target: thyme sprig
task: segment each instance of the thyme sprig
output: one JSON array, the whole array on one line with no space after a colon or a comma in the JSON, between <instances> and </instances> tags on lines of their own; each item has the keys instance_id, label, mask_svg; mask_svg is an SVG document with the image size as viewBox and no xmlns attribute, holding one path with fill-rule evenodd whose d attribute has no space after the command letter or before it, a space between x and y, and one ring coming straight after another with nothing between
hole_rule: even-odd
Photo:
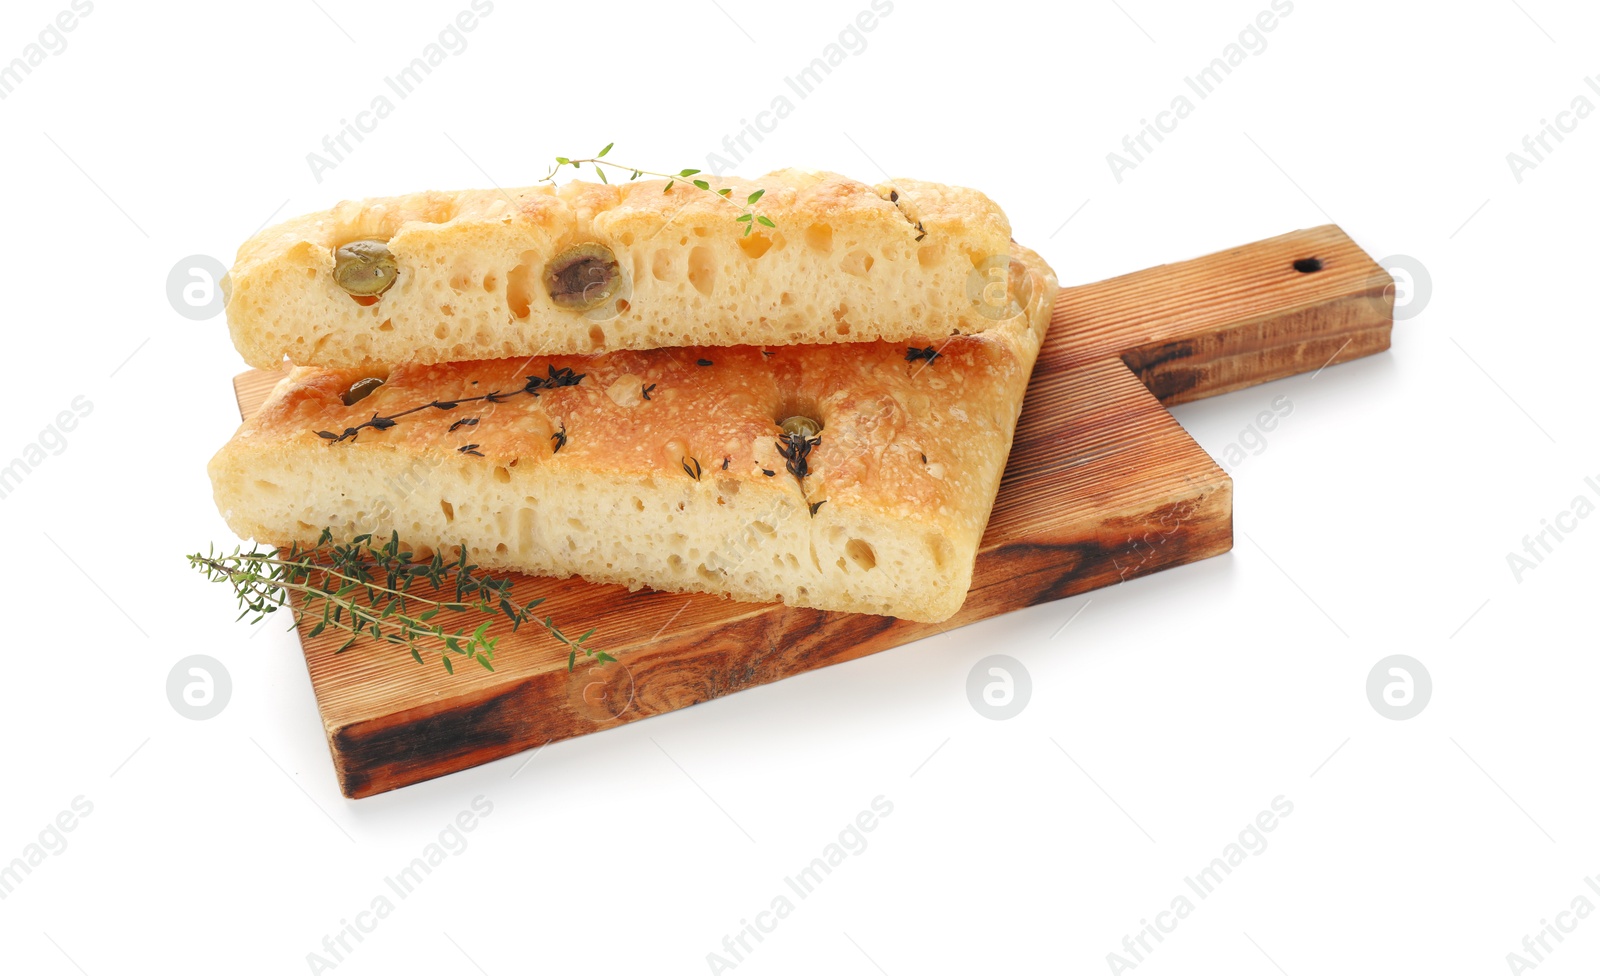
<instances>
[{"instance_id":1,"label":"thyme sprig","mask_svg":"<svg viewBox=\"0 0 1600 976\"><path fill-rule=\"evenodd\" d=\"M742 206L731 198L732 188L713 189L707 179L697 178L703 171L695 168L685 168L675 173L658 172L603 159L614 146L614 142L608 144L593 157L581 158L555 157L555 164L541 181L552 183L563 166L571 166L581 171L583 165L590 164L601 182L609 184L604 167L629 172L628 181L634 181L645 175L668 180L662 192L668 192L680 181L722 198L741 210L735 221L744 224L744 236L749 236L756 224L769 228L776 228L775 223L770 218L754 209L766 190L760 187L748 194Z\"/></svg>"},{"instance_id":2,"label":"thyme sprig","mask_svg":"<svg viewBox=\"0 0 1600 976\"><path fill-rule=\"evenodd\" d=\"M533 612L545 601L541 596L519 606L512 598L512 580L480 574L462 545L459 560L447 561L439 553L421 562L401 546L396 533L385 544L375 544L370 533L357 536L347 544L334 543L331 531L325 528L315 546L303 549L298 543L288 548L187 555L188 563L212 581L229 583L241 607L240 620L254 613L253 624L280 610L289 609L297 626L308 618L317 621L306 636L314 638L330 627L350 635L334 653L342 653L363 636L406 647L417 664L424 663L424 654L437 653L446 671L454 675L456 659L470 659L491 672L498 639L487 631L501 616L510 622L513 633L524 623L536 623L569 650L568 670L573 670L579 650L597 662L613 662L613 656L587 646L594 628L574 639L563 633L548 614L541 619ZM471 631L464 627L448 630L434 619L443 611L474 613L483 617ZM419 581L428 583L427 595L414 589Z\"/></svg>"},{"instance_id":3,"label":"thyme sprig","mask_svg":"<svg viewBox=\"0 0 1600 976\"><path fill-rule=\"evenodd\" d=\"M577 385L587 374L577 374L571 368L549 365L546 376L528 375L522 388L509 391L496 390L483 395L452 400L436 400L385 416L376 414L369 420L338 433L326 430L315 431L318 436L335 444L348 440L354 440L362 429L386 430L395 426L401 418L427 409L452 410L464 403L479 402L502 403L517 395L539 396L542 391ZM452 432L462 425L477 425L478 418L467 418L451 425ZM470 445L460 451L466 453L479 445Z\"/></svg>"}]
</instances>

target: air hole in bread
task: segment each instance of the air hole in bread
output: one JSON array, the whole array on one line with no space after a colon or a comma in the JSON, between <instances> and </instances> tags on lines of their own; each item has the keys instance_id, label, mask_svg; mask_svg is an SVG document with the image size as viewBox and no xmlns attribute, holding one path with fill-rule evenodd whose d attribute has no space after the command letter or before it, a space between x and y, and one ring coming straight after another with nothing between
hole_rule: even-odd
<instances>
[{"instance_id":1,"label":"air hole in bread","mask_svg":"<svg viewBox=\"0 0 1600 976\"><path fill-rule=\"evenodd\" d=\"M694 235L698 237L706 237L709 233L708 229L702 226L696 226L693 230Z\"/></svg>"},{"instance_id":2,"label":"air hole in bread","mask_svg":"<svg viewBox=\"0 0 1600 976\"><path fill-rule=\"evenodd\" d=\"M662 281L670 280L673 275L673 253L665 249L655 251L652 260L652 273L655 278Z\"/></svg>"},{"instance_id":3,"label":"air hole in bread","mask_svg":"<svg viewBox=\"0 0 1600 976\"><path fill-rule=\"evenodd\" d=\"M495 553L499 555L506 555L509 551L508 546L504 543L500 543L496 545Z\"/></svg>"},{"instance_id":4,"label":"air hole in bread","mask_svg":"<svg viewBox=\"0 0 1600 976\"><path fill-rule=\"evenodd\" d=\"M254 482L256 490L274 492L281 490L280 486L274 483L262 480L257 480Z\"/></svg>"},{"instance_id":5,"label":"air hole in bread","mask_svg":"<svg viewBox=\"0 0 1600 976\"><path fill-rule=\"evenodd\" d=\"M509 483L510 479L510 474L508 469L503 466L495 466L493 473L494 480L500 483Z\"/></svg>"},{"instance_id":6,"label":"air hole in bread","mask_svg":"<svg viewBox=\"0 0 1600 976\"><path fill-rule=\"evenodd\" d=\"M441 509L445 516L447 521L454 521L454 512L453 505L446 500L440 500Z\"/></svg>"},{"instance_id":7,"label":"air hole in bread","mask_svg":"<svg viewBox=\"0 0 1600 976\"><path fill-rule=\"evenodd\" d=\"M772 535L776 532L773 526L763 521L758 520L752 523L753 528L766 535Z\"/></svg>"},{"instance_id":8,"label":"air hole in bread","mask_svg":"<svg viewBox=\"0 0 1600 976\"><path fill-rule=\"evenodd\" d=\"M860 249L856 249L847 253L840 266L842 270L849 274L857 276L865 276L871 269L874 263L874 259L867 251Z\"/></svg>"},{"instance_id":9,"label":"air hole in bread","mask_svg":"<svg viewBox=\"0 0 1600 976\"><path fill-rule=\"evenodd\" d=\"M682 573L684 564L682 557L676 554L670 554L667 559L668 567L675 573Z\"/></svg>"},{"instance_id":10,"label":"air hole in bread","mask_svg":"<svg viewBox=\"0 0 1600 976\"><path fill-rule=\"evenodd\" d=\"M846 543L845 550L846 556L859 568L863 570L872 570L876 565L876 559L875 552L872 546L863 540L852 538Z\"/></svg>"},{"instance_id":11,"label":"air hole in bread","mask_svg":"<svg viewBox=\"0 0 1600 976\"><path fill-rule=\"evenodd\" d=\"M787 306L794 304L794 296L789 292L783 292L780 296L780 305Z\"/></svg>"},{"instance_id":12,"label":"air hole in bread","mask_svg":"<svg viewBox=\"0 0 1600 976\"><path fill-rule=\"evenodd\" d=\"M605 334L603 329L599 324L590 325L589 332L589 339L591 346L597 350L603 348L605 341ZM618 300L619 312L622 306L626 304L623 300Z\"/></svg>"},{"instance_id":13,"label":"air hole in bread","mask_svg":"<svg viewBox=\"0 0 1600 976\"><path fill-rule=\"evenodd\" d=\"M513 318L524 319L528 317L539 271L535 263L539 258L538 252L526 251L521 255L519 264L512 270L507 279L507 298Z\"/></svg>"},{"instance_id":14,"label":"air hole in bread","mask_svg":"<svg viewBox=\"0 0 1600 976\"><path fill-rule=\"evenodd\" d=\"M830 254L833 249L833 234L831 226L826 224L812 224L806 230L804 236L807 246L814 250L824 254Z\"/></svg>"},{"instance_id":15,"label":"air hole in bread","mask_svg":"<svg viewBox=\"0 0 1600 976\"><path fill-rule=\"evenodd\" d=\"M393 331L394 327L392 320L386 319L377 326L378 331L385 332Z\"/></svg>"},{"instance_id":16,"label":"air hole in bread","mask_svg":"<svg viewBox=\"0 0 1600 976\"><path fill-rule=\"evenodd\" d=\"M930 244L918 248L917 255L919 264L925 268L937 266L944 261L945 246L941 244Z\"/></svg>"},{"instance_id":17,"label":"air hole in bread","mask_svg":"<svg viewBox=\"0 0 1600 976\"><path fill-rule=\"evenodd\" d=\"M715 253L710 247L696 246L690 251L688 276L691 283L702 295L710 295L714 287L716 275Z\"/></svg>"},{"instance_id":18,"label":"air hole in bread","mask_svg":"<svg viewBox=\"0 0 1600 976\"><path fill-rule=\"evenodd\" d=\"M493 273L489 273L482 279L482 286L485 292L492 293L495 291L498 285L498 277Z\"/></svg>"},{"instance_id":19,"label":"air hole in bread","mask_svg":"<svg viewBox=\"0 0 1600 976\"><path fill-rule=\"evenodd\" d=\"M746 256L752 259L759 259L772 247L772 240L764 235L751 235L739 238L739 246Z\"/></svg>"}]
</instances>

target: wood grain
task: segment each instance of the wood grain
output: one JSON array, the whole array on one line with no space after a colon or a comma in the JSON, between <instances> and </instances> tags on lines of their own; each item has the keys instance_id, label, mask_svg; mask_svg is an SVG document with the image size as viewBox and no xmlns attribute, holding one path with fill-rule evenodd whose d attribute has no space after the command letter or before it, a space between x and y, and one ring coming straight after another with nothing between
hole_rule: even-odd
<instances>
[{"instance_id":1,"label":"wood grain","mask_svg":"<svg viewBox=\"0 0 1600 976\"><path fill-rule=\"evenodd\" d=\"M570 673L560 647L534 629L505 635L496 656L496 673L462 671L452 677L387 648L360 648L335 656L341 638L331 633L302 642L340 786L349 797L363 797L886 649L982 619L1223 553L1232 545L1232 481L1180 427L1164 407L1379 352L1389 346L1393 305L1393 279L1338 228L1325 225L1202 258L1060 291L1049 336L1033 374L1015 442L977 561L972 589L959 614L942 624L920 624L884 617L830 612L543 578L516 578L518 600L544 595L563 618L599 627L593 642L618 656L617 665L580 665ZM234 379L242 416L257 410L282 374L252 370ZM1321 270L1298 272L1294 262L1315 258Z\"/></svg>"}]
</instances>

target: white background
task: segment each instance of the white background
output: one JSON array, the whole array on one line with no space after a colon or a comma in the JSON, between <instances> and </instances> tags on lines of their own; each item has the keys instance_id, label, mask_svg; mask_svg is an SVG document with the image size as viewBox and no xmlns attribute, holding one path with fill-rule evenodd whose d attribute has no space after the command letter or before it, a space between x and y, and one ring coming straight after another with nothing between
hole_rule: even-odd
<instances>
[{"instance_id":1,"label":"white background","mask_svg":"<svg viewBox=\"0 0 1600 976\"><path fill-rule=\"evenodd\" d=\"M1105 159L1267 7L1267 0L939 4L902 0L808 99L783 85L865 9L865 1L495 4L466 42L319 183L305 160L468 3L98 3L0 105L7 201L0 250L7 288L0 464L19 455L80 394L94 409L0 505L7 547L0 864L19 855L79 795L94 809L0 905L0 970L22 973L294 973L479 795L494 806L468 841L337 964L337 973L716 972L707 959L878 795L894 804L868 841L737 964L738 973L1106 972L1124 937L1187 892L1195 909L1137 968L1144 973L1505 973L1524 936L1568 908L1600 866L1596 832L1594 603L1600 518L1587 518L1518 582L1506 558L1600 481L1594 412L1597 118L1588 118L1519 183L1505 157L1577 97L1600 66L1600 11L1579 2L1300 0L1250 59L1119 184ZM1233 553L629 726L359 802L340 798L295 638L234 623L229 595L187 569L184 553L234 541L213 508L203 465L237 424L229 378L242 369L220 318L191 322L168 305L166 275L189 254L222 259L265 222L363 195L537 181L553 155L586 155L615 140L614 158L652 168L694 166L783 93L794 109L737 168L821 167L876 181L884 172L983 187L1071 285L1334 220L1376 258L1411 255L1431 273L1431 301L1396 328L1391 353L1177 409L1179 420L1216 457L1278 396L1294 406L1260 451L1234 466L1237 546ZM192 722L168 705L167 671L192 652L214 655L232 672L233 699L218 718ZM989 653L1011 654L1032 674L1032 700L1014 720L989 721L967 703L967 672ZM1364 691L1372 665L1394 652L1419 658L1433 678L1432 702L1407 722L1380 717ZM1182 885L1281 794L1294 812L1203 902ZM20 54L66 2L15 0L0 10L0 64ZM1544 958L1539 975L1590 972L1600 960L1600 916L1589 916Z\"/></svg>"}]
</instances>

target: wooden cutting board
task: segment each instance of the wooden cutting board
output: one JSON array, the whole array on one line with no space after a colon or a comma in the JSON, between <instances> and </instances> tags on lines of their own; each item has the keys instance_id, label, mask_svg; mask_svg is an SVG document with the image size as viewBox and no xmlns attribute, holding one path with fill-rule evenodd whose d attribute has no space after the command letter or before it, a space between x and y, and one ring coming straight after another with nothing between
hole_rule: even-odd
<instances>
[{"instance_id":1,"label":"wooden cutting board","mask_svg":"<svg viewBox=\"0 0 1600 976\"><path fill-rule=\"evenodd\" d=\"M516 599L545 596L557 619L598 628L591 644L616 656L618 663L568 666L566 652L536 627L503 636L493 672L417 665L401 648L367 642L335 656L343 637L332 632L301 640L341 789L348 797L363 797L879 651L989 617L1224 553L1232 547L1232 481L1167 412L1164 406L1210 396L1383 351L1391 342L1393 278L1331 224L1213 255L1060 291L1047 340L1034 370L1012 451L979 553L971 591L960 613L941 624L759 604L545 578L517 578ZM258 409L282 373L251 371L234 379L242 417Z\"/></svg>"}]
</instances>

